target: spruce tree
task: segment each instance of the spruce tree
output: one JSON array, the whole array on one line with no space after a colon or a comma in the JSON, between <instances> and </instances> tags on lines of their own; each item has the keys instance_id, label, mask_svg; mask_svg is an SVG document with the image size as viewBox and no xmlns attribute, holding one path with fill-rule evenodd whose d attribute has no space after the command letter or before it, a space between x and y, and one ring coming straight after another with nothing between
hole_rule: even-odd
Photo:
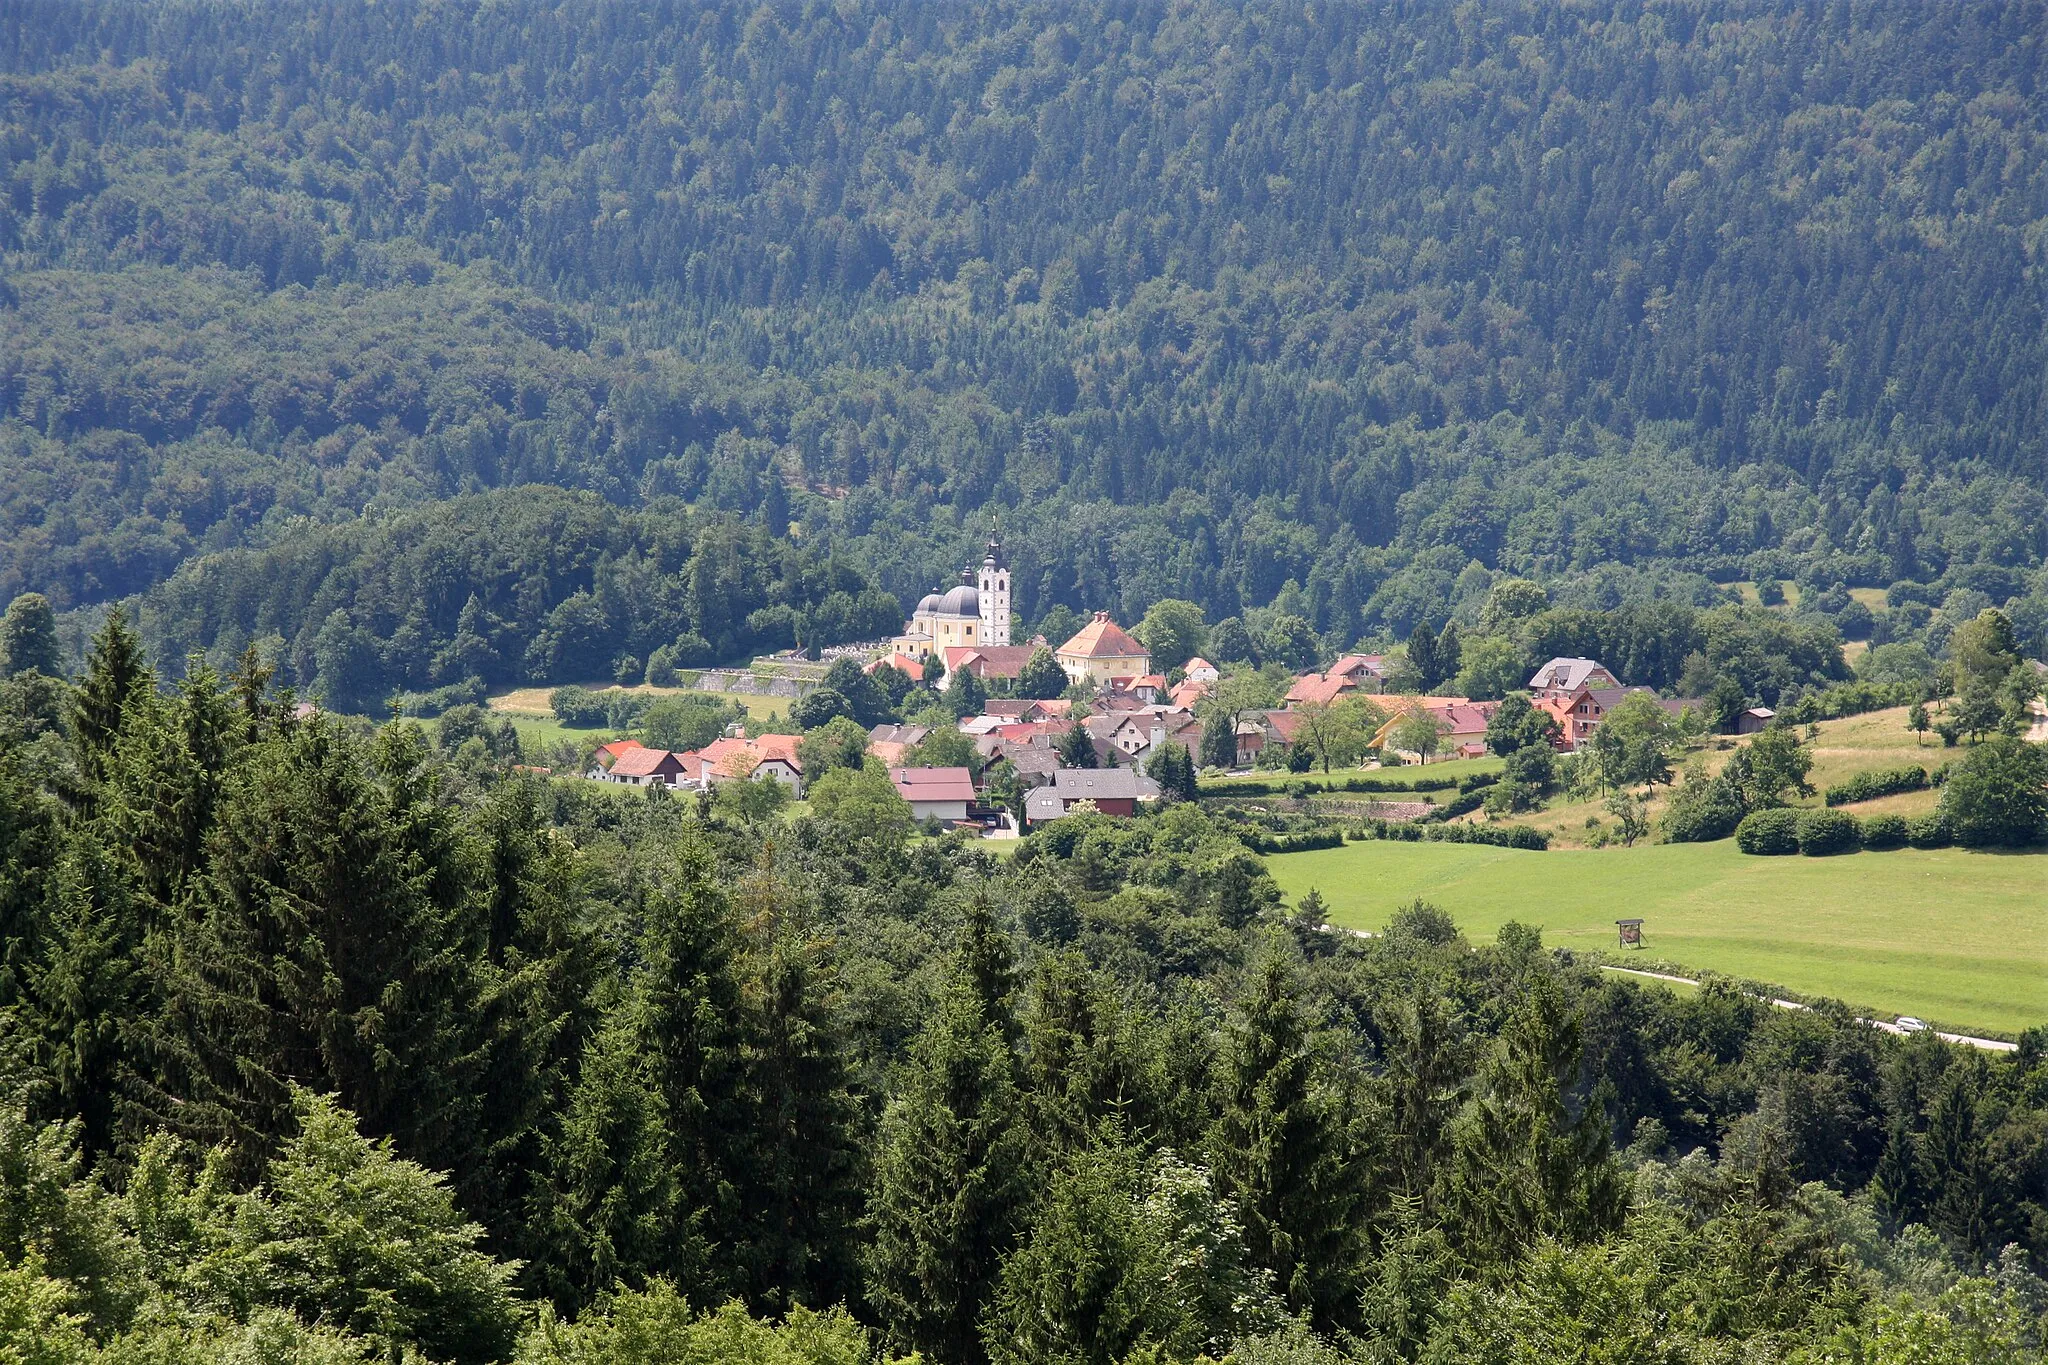
<instances>
[{"instance_id":1,"label":"spruce tree","mask_svg":"<svg viewBox=\"0 0 2048 1365\"><path fill-rule=\"evenodd\" d=\"M1093 769L1099 767L1099 758L1095 745L1086 728L1081 722L1077 721L1058 740L1055 747L1060 763L1066 767L1076 769Z\"/></svg>"},{"instance_id":2,"label":"spruce tree","mask_svg":"<svg viewBox=\"0 0 2048 1365\"><path fill-rule=\"evenodd\" d=\"M127 705L138 692L154 687L154 678L144 662L141 639L129 625L120 605L111 608L100 632L95 636L73 706L72 725L80 766L94 780L103 775L108 756L112 753Z\"/></svg>"},{"instance_id":3,"label":"spruce tree","mask_svg":"<svg viewBox=\"0 0 2048 1365\"><path fill-rule=\"evenodd\" d=\"M784 920L771 928L759 970L761 1019L748 1059L757 1104L747 1193L749 1299L765 1311L784 1312L796 1303L819 1308L843 1301L855 1290L851 1230L860 1213L859 1106L854 1094L846 1030L820 945L803 934L799 925Z\"/></svg>"},{"instance_id":4,"label":"spruce tree","mask_svg":"<svg viewBox=\"0 0 2048 1365\"><path fill-rule=\"evenodd\" d=\"M292 1083L338 1094L372 1131L393 1135L406 1155L442 1170L470 1170L489 1142L476 1075L473 901L447 807L419 765L423 749L412 727L392 727L380 736L376 760L340 726L320 720L250 748L222 790L207 867L193 890L193 904L151 959L164 1005L148 1044L163 1066L162 1087L142 1098L146 1118L211 1142L227 1141L246 1171L292 1123Z\"/></svg>"},{"instance_id":5,"label":"spruce tree","mask_svg":"<svg viewBox=\"0 0 2048 1365\"><path fill-rule=\"evenodd\" d=\"M1362 1253L1367 1167L1351 1143L1345 1097L1317 1062L1295 970L1281 950L1268 946L1251 966L1242 994L1228 1022L1218 1078L1221 1110L1210 1139L1211 1162L1222 1190L1235 1198L1241 1211L1246 1249L1253 1263L1270 1270L1290 1309L1326 1328L1351 1320L1356 1302Z\"/></svg>"},{"instance_id":6,"label":"spruce tree","mask_svg":"<svg viewBox=\"0 0 2048 1365\"><path fill-rule=\"evenodd\" d=\"M668 1145L668 1116L652 1053L636 1006L616 1010L591 1039L555 1131L544 1140L541 1159L545 1173L531 1197L527 1238L531 1282L564 1313L575 1313L618 1284L637 1289L656 1275L687 1283L702 1283L708 1252L700 1227L680 1207L677 1169Z\"/></svg>"},{"instance_id":7,"label":"spruce tree","mask_svg":"<svg viewBox=\"0 0 2048 1365\"><path fill-rule=\"evenodd\" d=\"M1880 1216L1894 1230L1918 1219L1922 1212L1922 1190L1918 1167L1916 1140L1907 1114L1903 1111L1895 1115L1871 1182L1873 1203Z\"/></svg>"},{"instance_id":8,"label":"spruce tree","mask_svg":"<svg viewBox=\"0 0 2048 1365\"><path fill-rule=\"evenodd\" d=\"M1435 686L1442 678L1437 655L1437 639L1433 627L1425 620L1416 625L1410 635L1407 646L1408 660L1418 676L1421 687L1425 690Z\"/></svg>"},{"instance_id":9,"label":"spruce tree","mask_svg":"<svg viewBox=\"0 0 2048 1365\"><path fill-rule=\"evenodd\" d=\"M0 677L33 670L54 678L63 676L62 653L56 632L55 615L49 600L42 594L31 592L15 597L0 619Z\"/></svg>"},{"instance_id":10,"label":"spruce tree","mask_svg":"<svg viewBox=\"0 0 2048 1365\"><path fill-rule=\"evenodd\" d=\"M1218 712L1211 715L1203 728L1201 742L1201 762L1204 767L1227 769L1234 767L1237 759L1234 715L1227 712Z\"/></svg>"},{"instance_id":11,"label":"spruce tree","mask_svg":"<svg viewBox=\"0 0 2048 1365\"><path fill-rule=\"evenodd\" d=\"M2004 1243L2009 1213L1996 1188L1996 1175L1977 1128L1976 1098L1967 1067L1955 1066L1935 1104L1919 1144L1927 1223L1968 1257L1989 1259Z\"/></svg>"},{"instance_id":12,"label":"spruce tree","mask_svg":"<svg viewBox=\"0 0 2048 1365\"><path fill-rule=\"evenodd\" d=\"M754 1041L755 1016L745 996L743 941L710 847L693 834L680 847L674 866L648 897L633 988L645 1047L651 1052L668 1124L668 1149L678 1174L681 1217L696 1222L715 1251L700 1277L678 1279L677 1287L697 1302L739 1291L749 1253L745 1243L747 1172L757 1108L747 1072L747 1051Z\"/></svg>"},{"instance_id":13,"label":"spruce tree","mask_svg":"<svg viewBox=\"0 0 2048 1365\"><path fill-rule=\"evenodd\" d=\"M1569 1241L1587 1240L1617 1229L1626 1210L1626 1186L1609 1153L1605 1114L1598 1104L1584 1102L1574 1111L1567 1094L1579 1079L1581 1022L1553 980L1539 976L1497 1040L1477 1083L1477 1093L1457 1119L1443 1198L1461 1228L1461 1246L1476 1263L1506 1263L1543 1235Z\"/></svg>"},{"instance_id":14,"label":"spruce tree","mask_svg":"<svg viewBox=\"0 0 2048 1365\"><path fill-rule=\"evenodd\" d=\"M1030 1138L1014 1079L1015 1062L1001 1030L987 1021L983 1002L963 972L947 986L934 1016L914 1045L894 1098L883 1116L869 1187L868 1238L863 1257L868 1297L892 1343L953 1365L981 1365L985 1357L978 1328L1004 1256L1016 1239L1033 1187Z\"/></svg>"}]
</instances>

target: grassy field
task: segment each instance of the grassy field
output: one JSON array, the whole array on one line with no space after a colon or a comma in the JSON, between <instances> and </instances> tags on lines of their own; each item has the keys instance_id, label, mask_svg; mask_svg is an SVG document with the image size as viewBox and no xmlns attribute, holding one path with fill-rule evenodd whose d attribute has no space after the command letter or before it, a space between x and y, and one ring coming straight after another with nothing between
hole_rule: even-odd
<instances>
[{"instance_id":1,"label":"grassy field","mask_svg":"<svg viewBox=\"0 0 2048 1365\"><path fill-rule=\"evenodd\" d=\"M760 719L787 714L791 699L758 695L637 685L619 690L614 684L594 682L583 685L594 691L620 690L651 697L659 697L684 694L719 698L742 706L751 718ZM548 697L553 687L529 687L508 690L489 696L486 704L493 710L512 714L545 717L553 716Z\"/></svg>"},{"instance_id":2,"label":"grassy field","mask_svg":"<svg viewBox=\"0 0 2048 1365\"><path fill-rule=\"evenodd\" d=\"M1816 793L1793 804L1818 806L1827 787L1841 783L1856 773L1918 764L1930 770L1967 752L1964 748L1947 749L1932 735L1923 738L1906 728L1907 708L1899 707L1821 723L1819 740L1812 742L1814 765L1809 778ZM1544 810L1515 817L1511 822L1543 830L1559 848L1583 847L1593 830L1586 823L1590 818L1611 826L1600 797L1576 801L1555 801ZM1886 813L1913 816L1933 811L1939 799L1939 790L1927 789L1846 807L1859 816ZM1704 752L1709 772L1718 772L1742 741L1721 737L1708 741ZM1652 819L1660 818L1672 789L1660 786L1651 801ZM1692 755L1683 753L1674 758L1674 771L1681 770Z\"/></svg>"},{"instance_id":3,"label":"grassy field","mask_svg":"<svg viewBox=\"0 0 2048 1365\"><path fill-rule=\"evenodd\" d=\"M1327 777L1319 769L1303 774L1261 770L1245 776L1203 779L1198 786L1203 794L1227 795L1234 789L1261 783L1281 783L1304 778L1315 788L1340 788L1348 778L1363 777L1392 784L1409 785L1420 779L1456 779L1475 773L1499 770L1503 765L1499 758L1485 757L1474 759L1461 759L1389 768L1333 768Z\"/></svg>"},{"instance_id":4,"label":"grassy field","mask_svg":"<svg viewBox=\"0 0 2048 1365\"><path fill-rule=\"evenodd\" d=\"M1419 897L1440 905L1474 938L1485 940L1509 920L1537 925L1550 945L1613 950L1617 918L1644 918L1646 957L1771 983L1807 995L1836 997L1870 1013L1917 1015L1956 1030L2011 1032L2048 1021L2048 855L1906 850L1825 858L1757 858L1740 854L1732 842L1535 853L1468 845L1367 841L1329 850L1271 856L1266 863L1290 899L1315 887L1329 904L1333 923L1376 930L1394 909Z\"/></svg>"}]
</instances>

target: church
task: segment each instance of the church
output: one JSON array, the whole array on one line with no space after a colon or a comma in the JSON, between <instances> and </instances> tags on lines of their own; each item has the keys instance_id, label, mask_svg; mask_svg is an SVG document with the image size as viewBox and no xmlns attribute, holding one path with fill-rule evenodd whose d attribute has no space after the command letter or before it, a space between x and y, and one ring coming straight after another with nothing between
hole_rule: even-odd
<instances>
[{"instance_id":1,"label":"church","mask_svg":"<svg viewBox=\"0 0 2048 1365\"><path fill-rule=\"evenodd\" d=\"M1000 537L993 528L979 572L971 566L963 570L960 584L941 594L934 591L919 601L902 635L891 641L892 656L914 660L930 655L944 661L949 649L1010 645L1011 631L1011 573L1003 558Z\"/></svg>"}]
</instances>

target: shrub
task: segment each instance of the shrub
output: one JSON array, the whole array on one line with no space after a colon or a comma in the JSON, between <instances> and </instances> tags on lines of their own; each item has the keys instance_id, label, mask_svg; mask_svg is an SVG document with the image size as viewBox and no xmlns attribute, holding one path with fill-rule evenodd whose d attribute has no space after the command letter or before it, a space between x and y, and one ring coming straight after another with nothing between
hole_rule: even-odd
<instances>
[{"instance_id":1,"label":"shrub","mask_svg":"<svg viewBox=\"0 0 2048 1365\"><path fill-rule=\"evenodd\" d=\"M1900 768L1859 773L1842 783L1828 788L1824 796L1825 805L1832 807L1875 799L1900 793L1925 789L1929 784L1929 775L1923 766L1909 765Z\"/></svg>"},{"instance_id":2,"label":"shrub","mask_svg":"<svg viewBox=\"0 0 2048 1365\"><path fill-rule=\"evenodd\" d=\"M1784 807L1750 813L1736 825L1735 836L1739 849L1746 854L1769 856L1789 855L1799 851L1798 830L1799 812Z\"/></svg>"},{"instance_id":3,"label":"shrub","mask_svg":"<svg viewBox=\"0 0 2048 1365\"><path fill-rule=\"evenodd\" d=\"M2048 836L2048 750L2015 737L1995 736L1975 746L1953 769L1944 788L1939 812L1956 843L1969 847L2026 846Z\"/></svg>"},{"instance_id":4,"label":"shrub","mask_svg":"<svg viewBox=\"0 0 2048 1365\"><path fill-rule=\"evenodd\" d=\"M1952 835L1946 820L1937 812L1907 820L1907 841L1914 848L1931 849L1948 847L1952 841Z\"/></svg>"},{"instance_id":5,"label":"shrub","mask_svg":"<svg viewBox=\"0 0 2048 1365\"><path fill-rule=\"evenodd\" d=\"M1856 816L1843 811L1823 808L1801 812L1797 824L1797 835L1800 853L1809 856L1822 856L1855 850L1861 844L1861 826Z\"/></svg>"},{"instance_id":6,"label":"shrub","mask_svg":"<svg viewBox=\"0 0 2048 1365\"><path fill-rule=\"evenodd\" d=\"M1740 791L1723 778L1717 777L1698 783L1689 782L1674 794L1662 819L1663 838L1668 843L1705 842L1724 838L1735 831L1744 814Z\"/></svg>"},{"instance_id":7,"label":"shrub","mask_svg":"<svg viewBox=\"0 0 2048 1365\"><path fill-rule=\"evenodd\" d=\"M1907 820L1903 817L1893 814L1879 814L1864 819L1862 823L1862 840L1864 848L1871 850L1891 850L1905 846L1909 837Z\"/></svg>"}]
</instances>

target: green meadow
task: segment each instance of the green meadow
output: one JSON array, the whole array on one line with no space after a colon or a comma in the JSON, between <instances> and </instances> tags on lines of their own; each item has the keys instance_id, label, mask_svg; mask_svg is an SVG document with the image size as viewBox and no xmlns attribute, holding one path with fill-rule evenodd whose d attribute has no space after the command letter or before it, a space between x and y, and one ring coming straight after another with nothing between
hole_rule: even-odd
<instances>
[{"instance_id":1,"label":"green meadow","mask_svg":"<svg viewBox=\"0 0 2048 1365\"><path fill-rule=\"evenodd\" d=\"M1552 947L1616 950L1618 918L1644 919L1644 959L1761 981L1809 996L1833 997L1874 1015L1912 1014L1953 1030L2010 1034L2048 1021L2048 853L2012 854L1950 850L1867 852L1828 858L1746 856L1732 842L1530 852L1471 845L1366 841L1327 850L1270 856L1266 864L1290 900L1316 888L1329 905L1332 923L1377 931L1395 908L1421 897L1447 910L1470 937L1485 941L1509 920L1536 925Z\"/></svg>"}]
</instances>

